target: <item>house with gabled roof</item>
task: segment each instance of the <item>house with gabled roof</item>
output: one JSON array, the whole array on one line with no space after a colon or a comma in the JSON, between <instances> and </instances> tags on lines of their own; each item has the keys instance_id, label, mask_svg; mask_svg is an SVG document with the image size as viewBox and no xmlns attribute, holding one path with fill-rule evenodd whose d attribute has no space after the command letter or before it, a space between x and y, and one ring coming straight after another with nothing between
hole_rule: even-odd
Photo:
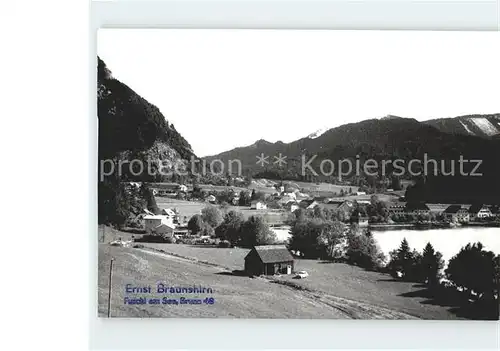
<instances>
[{"instance_id":1,"label":"house with gabled roof","mask_svg":"<svg viewBox=\"0 0 500 351\"><path fill-rule=\"evenodd\" d=\"M405 212L406 214L417 215L427 215L431 212L430 211L429 207L424 203L416 202L417 203L412 202L408 202L405 206Z\"/></svg>"},{"instance_id":2,"label":"house with gabled roof","mask_svg":"<svg viewBox=\"0 0 500 351\"><path fill-rule=\"evenodd\" d=\"M443 213L445 219L451 222L458 223L465 223L469 222L470 218L470 213L469 215L468 207L458 204L454 204L456 205L450 205Z\"/></svg>"},{"instance_id":3,"label":"house with gabled roof","mask_svg":"<svg viewBox=\"0 0 500 351\"><path fill-rule=\"evenodd\" d=\"M490 206L489 207L491 212L494 217L496 216L500 216L500 205L492 205Z\"/></svg>"},{"instance_id":4,"label":"house with gabled roof","mask_svg":"<svg viewBox=\"0 0 500 351\"><path fill-rule=\"evenodd\" d=\"M282 197L277 201L283 205L288 203L292 201L295 202L297 198L288 196L284 196Z\"/></svg>"},{"instance_id":5,"label":"house with gabled roof","mask_svg":"<svg viewBox=\"0 0 500 351\"><path fill-rule=\"evenodd\" d=\"M299 205L297 202L293 201L290 201L284 205L284 208L289 211L292 212L294 212L301 207Z\"/></svg>"},{"instance_id":6,"label":"house with gabled roof","mask_svg":"<svg viewBox=\"0 0 500 351\"><path fill-rule=\"evenodd\" d=\"M165 238L167 237L171 238L174 236L175 226L174 224L170 223L162 223L156 227L152 229L152 234L161 236Z\"/></svg>"},{"instance_id":7,"label":"house with gabled roof","mask_svg":"<svg viewBox=\"0 0 500 351\"><path fill-rule=\"evenodd\" d=\"M487 206L483 204L475 204L470 206L469 211L470 220L474 221L475 220L479 220L489 218L494 216L490 208Z\"/></svg>"},{"instance_id":8,"label":"house with gabled roof","mask_svg":"<svg viewBox=\"0 0 500 351\"><path fill-rule=\"evenodd\" d=\"M301 200L299 204L300 208L307 209L312 209L318 205L318 202L312 199L308 199L306 200Z\"/></svg>"},{"instance_id":9,"label":"house with gabled roof","mask_svg":"<svg viewBox=\"0 0 500 351\"><path fill-rule=\"evenodd\" d=\"M291 274L294 269L294 261L293 257L285 245L264 245L262 246L254 246L245 258L245 271L248 275L255 276L262 275L287 274Z\"/></svg>"},{"instance_id":10,"label":"house with gabled roof","mask_svg":"<svg viewBox=\"0 0 500 351\"><path fill-rule=\"evenodd\" d=\"M267 209L267 205L262 201L258 200L254 200L250 202L252 203L251 204L250 208L253 209L260 210Z\"/></svg>"},{"instance_id":11,"label":"house with gabled roof","mask_svg":"<svg viewBox=\"0 0 500 351\"><path fill-rule=\"evenodd\" d=\"M147 234L153 234L155 228L156 228L162 224L173 225L173 219L167 216L163 215L146 215L145 217L144 215L145 226L145 230Z\"/></svg>"},{"instance_id":12,"label":"house with gabled roof","mask_svg":"<svg viewBox=\"0 0 500 351\"><path fill-rule=\"evenodd\" d=\"M344 200L340 202L335 200L330 201L326 203L321 203L317 205L318 207L332 211L340 211L344 213L346 217L349 217L352 213L352 212L355 208L354 202L349 200Z\"/></svg>"}]
</instances>

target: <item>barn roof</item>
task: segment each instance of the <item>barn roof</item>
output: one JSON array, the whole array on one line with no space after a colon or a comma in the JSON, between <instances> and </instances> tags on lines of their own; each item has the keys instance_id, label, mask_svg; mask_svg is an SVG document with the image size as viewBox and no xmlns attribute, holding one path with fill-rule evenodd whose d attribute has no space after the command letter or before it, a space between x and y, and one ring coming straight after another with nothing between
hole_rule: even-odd
<instances>
[{"instance_id":1,"label":"barn roof","mask_svg":"<svg viewBox=\"0 0 500 351\"><path fill-rule=\"evenodd\" d=\"M302 208L307 208L313 205L318 203L314 200L312 199L305 199L301 201L300 200L299 206Z\"/></svg>"},{"instance_id":2,"label":"barn roof","mask_svg":"<svg viewBox=\"0 0 500 351\"><path fill-rule=\"evenodd\" d=\"M164 209L162 209L162 214L173 216L175 215L175 213L172 209L168 208Z\"/></svg>"},{"instance_id":3,"label":"barn roof","mask_svg":"<svg viewBox=\"0 0 500 351\"><path fill-rule=\"evenodd\" d=\"M428 206L424 203L407 203L405 207L405 210L408 211L415 211L422 210L426 211L430 210Z\"/></svg>"},{"instance_id":4,"label":"barn roof","mask_svg":"<svg viewBox=\"0 0 500 351\"><path fill-rule=\"evenodd\" d=\"M323 204L318 204L318 208L319 207L323 209L336 210L341 206L341 203L321 203Z\"/></svg>"},{"instance_id":5,"label":"barn roof","mask_svg":"<svg viewBox=\"0 0 500 351\"><path fill-rule=\"evenodd\" d=\"M444 212L444 213L451 214L457 213L462 210L465 211L469 210L468 209L468 207L464 205L460 205L458 204L456 205L450 205Z\"/></svg>"},{"instance_id":6,"label":"barn roof","mask_svg":"<svg viewBox=\"0 0 500 351\"><path fill-rule=\"evenodd\" d=\"M166 216L162 215L148 215L144 216L144 219L157 219L162 220L166 218Z\"/></svg>"},{"instance_id":7,"label":"barn roof","mask_svg":"<svg viewBox=\"0 0 500 351\"><path fill-rule=\"evenodd\" d=\"M244 258L246 259L254 250L260 258L263 263L275 263L282 262L293 261L293 257L287 248L283 245L266 245L262 246L255 246L249 254Z\"/></svg>"},{"instance_id":8,"label":"barn roof","mask_svg":"<svg viewBox=\"0 0 500 351\"><path fill-rule=\"evenodd\" d=\"M491 205L489 208L492 214L496 214L499 213L500 215L500 205Z\"/></svg>"},{"instance_id":9,"label":"barn roof","mask_svg":"<svg viewBox=\"0 0 500 351\"><path fill-rule=\"evenodd\" d=\"M442 212L446 210L450 205L451 204L444 204L426 203L427 207L433 212Z\"/></svg>"},{"instance_id":10,"label":"barn roof","mask_svg":"<svg viewBox=\"0 0 500 351\"><path fill-rule=\"evenodd\" d=\"M469 209L469 213L477 214L484 206L485 210L487 207L486 207L482 204L472 204Z\"/></svg>"}]
</instances>

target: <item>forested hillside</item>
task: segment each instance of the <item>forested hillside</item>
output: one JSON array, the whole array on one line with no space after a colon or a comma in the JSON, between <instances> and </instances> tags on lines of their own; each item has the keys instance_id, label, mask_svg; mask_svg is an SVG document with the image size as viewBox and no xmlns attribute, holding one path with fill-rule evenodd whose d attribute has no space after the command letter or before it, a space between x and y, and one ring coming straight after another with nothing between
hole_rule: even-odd
<instances>
[{"instance_id":1,"label":"forested hillside","mask_svg":"<svg viewBox=\"0 0 500 351\"><path fill-rule=\"evenodd\" d=\"M98 110L98 146L99 164L98 205L99 223L122 224L133 213L149 205L146 198L152 199L148 194L149 190L145 187L136 190L126 189L122 182L126 181L135 181L142 182L172 180L176 176L166 176L167 170L185 165L194 154L190 145L175 128L173 124L168 122L157 107L136 93L126 85L113 77L111 72L98 56L97 98ZM138 160L131 169L125 161ZM143 172L138 168L141 162L143 166ZM120 160L125 167L118 167ZM115 168L112 173L112 163Z\"/></svg>"},{"instance_id":2,"label":"forested hillside","mask_svg":"<svg viewBox=\"0 0 500 351\"><path fill-rule=\"evenodd\" d=\"M437 161L438 173L443 169L450 173L453 162L455 176L435 176L434 165L430 166L425 177L417 179L408 172L400 177L418 181L419 192L410 192L409 196L415 196L415 200L457 202L500 202L500 143L498 138L486 138L459 133L453 134L444 132L424 122L419 122L414 119L391 116L391 118L373 119L343 125L329 130L314 138L306 137L290 143L277 142L273 143L261 139L250 146L236 148L218 155L207 157L207 160L220 159L226 162L232 159L240 159L246 173L259 177L334 182L338 180L339 167L332 174L325 176L320 170L320 165L323 160L332 160L336 166L339 160L351 159L353 165L358 157L361 164L368 159L376 160L380 164L384 161L402 160L407 166L411 160L422 160L426 157ZM357 186L375 186L385 178L390 178L393 169L388 165L386 175L371 176L363 173L355 174L354 168L351 174L345 175L346 169L342 170L344 174L343 179ZM480 171L483 176L460 176L458 162L461 157L466 160L482 160ZM304 174L303 169L302 156L306 162L314 158L310 165L319 175ZM274 157L280 153L286 156L287 164L281 167L272 163ZM257 163L255 158L262 153L270 157L270 162L263 166ZM464 173L471 173L475 164L469 163L464 166ZM423 172L422 168L414 164L412 173Z\"/></svg>"}]
</instances>

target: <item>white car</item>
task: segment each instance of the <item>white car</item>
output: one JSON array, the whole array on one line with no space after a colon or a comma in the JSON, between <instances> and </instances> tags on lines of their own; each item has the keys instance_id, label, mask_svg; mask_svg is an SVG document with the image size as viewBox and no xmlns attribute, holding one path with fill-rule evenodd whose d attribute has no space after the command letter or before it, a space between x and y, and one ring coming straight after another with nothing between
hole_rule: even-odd
<instances>
[{"instance_id":1,"label":"white car","mask_svg":"<svg viewBox=\"0 0 500 351\"><path fill-rule=\"evenodd\" d=\"M305 271L298 271L295 276L295 278L300 279L302 279L308 277L308 273Z\"/></svg>"}]
</instances>

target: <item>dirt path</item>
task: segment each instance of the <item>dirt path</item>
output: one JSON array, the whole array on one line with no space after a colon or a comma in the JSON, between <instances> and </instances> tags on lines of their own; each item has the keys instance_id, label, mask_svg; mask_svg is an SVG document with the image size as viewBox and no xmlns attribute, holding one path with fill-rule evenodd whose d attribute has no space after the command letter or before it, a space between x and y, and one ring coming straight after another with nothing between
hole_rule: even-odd
<instances>
[{"instance_id":1,"label":"dirt path","mask_svg":"<svg viewBox=\"0 0 500 351\"><path fill-rule=\"evenodd\" d=\"M420 319L405 313L404 313L373 305L330 295L316 292L309 292L304 294L310 294L311 298L325 305L343 312L348 315L352 319L388 319L392 320L405 319Z\"/></svg>"},{"instance_id":2,"label":"dirt path","mask_svg":"<svg viewBox=\"0 0 500 351\"><path fill-rule=\"evenodd\" d=\"M334 309L338 313L342 314L347 319L418 319L420 318L405 313L378 306L349 299L339 297L315 290L305 289L299 285L269 277L256 278L261 279L272 283L281 284L284 288L293 290L309 302L322 305L326 308ZM149 254L161 257L165 259L212 267L222 272L231 273L232 271L228 268L208 262L201 261L191 258L165 252L160 252L153 249L137 249L140 251Z\"/></svg>"}]
</instances>

